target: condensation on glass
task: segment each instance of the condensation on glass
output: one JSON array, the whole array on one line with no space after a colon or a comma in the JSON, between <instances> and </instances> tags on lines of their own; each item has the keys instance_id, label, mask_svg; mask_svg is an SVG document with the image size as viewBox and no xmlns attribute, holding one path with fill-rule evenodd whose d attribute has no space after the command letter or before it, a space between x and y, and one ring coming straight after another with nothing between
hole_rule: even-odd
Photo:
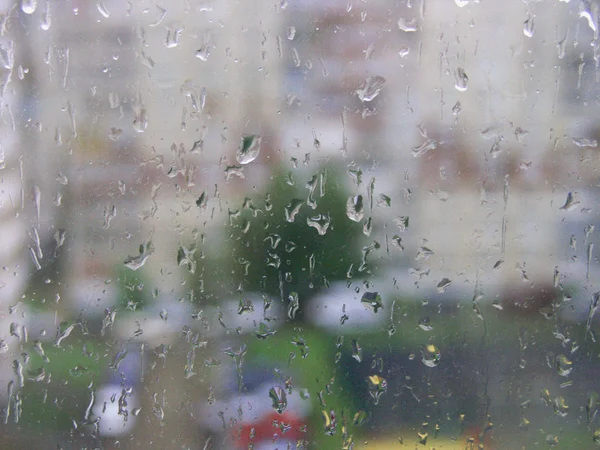
<instances>
[{"instance_id":1,"label":"condensation on glass","mask_svg":"<svg viewBox=\"0 0 600 450\"><path fill-rule=\"evenodd\" d=\"M0 448L326 449L467 448L593 448L600 445L598 331L599 283L600 105L599 2L595 0L484 1L472 0L242 0L153 1L1 0L0 9Z\"/></svg>"}]
</instances>

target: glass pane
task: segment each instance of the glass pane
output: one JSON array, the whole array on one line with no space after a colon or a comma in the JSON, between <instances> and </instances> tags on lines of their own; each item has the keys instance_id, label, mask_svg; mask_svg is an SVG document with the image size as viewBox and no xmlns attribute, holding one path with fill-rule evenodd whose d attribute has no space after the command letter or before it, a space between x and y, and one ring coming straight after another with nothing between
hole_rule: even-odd
<instances>
[{"instance_id":1,"label":"glass pane","mask_svg":"<svg viewBox=\"0 0 600 450\"><path fill-rule=\"evenodd\" d=\"M600 302L598 243L600 176L600 75L597 0L482 1L476 0L224 0L168 1L3 0L0 4L0 245L0 448L244 449L547 448L592 448L600 444L597 319Z\"/></svg>"}]
</instances>

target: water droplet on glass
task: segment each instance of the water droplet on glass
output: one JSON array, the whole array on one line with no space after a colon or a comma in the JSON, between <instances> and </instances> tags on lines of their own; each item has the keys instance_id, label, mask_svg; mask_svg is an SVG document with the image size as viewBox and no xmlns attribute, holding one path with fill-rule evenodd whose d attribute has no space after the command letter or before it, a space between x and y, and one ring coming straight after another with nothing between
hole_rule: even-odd
<instances>
[{"instance_id":1,"label":"water droplet on glass","mask_svg":"<svg viewBox=\"0 0 600 450\"><path fill-rule=\"evenodd\" d=\"M261 143L261 137L257 135L242 136L241 142L236 154L236 158L238 162L243 165L248 164L253 161L258 157L260 151Z\"/></svg>"},{"instance_id":2,"label":"water droplet on glass","mask_svg":"<svg viewBox=\"0 0 600 450\"><path fill-rule=\"evenodd\" d=\"M560 355L556 357L556 365L557 371L559 375L565 377L569 375L571 373L572 369L572 362L564 355Z\"/></svg>"},{"instance_id":3,"label":"water droplet on glass","mask_svg":"<svg viewBox=\"0 0 600 450\"><path fill-rule=\"evenodd\" d=\"M582 148L597 148L598 144L597 140L583 137L578 137L580 138L573 138L572 141L577 147Z\"/></svg>"},{"instance_id":4,"label":"water droplet on glass","mask_svg":"<svg viewBox=\"0 0 600 450\"><path fill-rule=\"evenodd\" d=\"M295 218L304 202L302 201L304 200L296 199L292 199L290 203L286 206L284 210L285 216L285 220L288 222L294 222Z\"/></svg>"},{"instance_id":5,"label":"water droplet on glass","mask_svg":"<svg viewBox=\"0 0 600 450\"><path fill-rule=\"evenodd\" d=\"M437 288L438 293L442 293L446 291L448 287L452 284L451 280L447 278L444 278L438 283Z\"/></svg>"},{"instance_id":6,"label":"water droplet on glass","mask_svg":"<svg viewBox=\"0 0 600 450\"><path fill-rule=\"evenodd\" d=\"M567 193L567 198L564 205L560 207L560 210L569 211L570 211L580 204L580 202L577 198L577 194L572 192Z\"/></svg>"},{"instance_id":7,"label":"water droplet on glass","mask_svg":"<svg viewBox=\"0 0 600 450\"><path fill-rule=\"evenodd\" d=\"M40 26L42 30L47 31L50 29L52 21L51 20L50 8L49 4L49 0L47 0L46 3L45 9Z\"/></svg>"},{"instance_id":8,"label":"water droplet on glass","mask_svg":"<svg viewBox=\"0 0 600 450\"><path fill-rule=\"evenodd\" d=\"M97 9L100 14L105 18L109 18L110 14L110 13L104 4L100 2L96 4Z\"/></svg>"},{"instance_id":9,"label":"water droplet on glass","mask_svg":"<svg viewBox=\"0 0 600 450\"><path fill-rule=\"evenodd\" d=\"M297 292L292 292L288 297L288 309L287 314L290 319L294 320L299 309L299 297Z\"/></svg>"},{"instance_id":10,"label":"water droplet on glass","mask_svg":"<svg viewBox=\"0 0 600 450\"><path fill-rule=\"evenodd\" d=\"M330 225L331 221L329 214L319 214L319 215L312 217L307 218L307 224L312 227L316 229L319 235L325 235Z\"/></svg>"},{"instance_id":11,"label":"water droplet on glass","mask_svg":"<svg viewBox=\"0 0 600 450\"><path fill-rule=\"evenodd\" d=\"M146 262L149 257L154 253L154 248L150 240L141 244L139 248L139 256L129 256L124 262L125 266L133 270L137 270L143 266Z\"/></svg>"},{"instance_id":12,"label":"water droplet on glass","mask_svg":"<svg viewBox=\"0 0 600 450\"><path fill-rule=\"evenodd\" d=\"M136 132L141 133L145 131L148 123L146 114L146 110L144 107L140 107L135 111L135 115L133 123L133 128Z\"/></svg>"},{"instance_id":13,"label":"water droplet on glass","mask_svg":"<svg viewBox=\"0 0 600 450\"><path fill-rule=\"evenodd\" d=\"M579 18L583 18L587 19L588 25L590 29L594 32L594 39L598 39L598 9L596 4L593 5L586 1L581 1L580 7Z\"/></svg>"},{"instance_id":14,"label":"water droplet on glass","mask_svg":"<svg viewBox=\"0 0 600 450\"><path fill-rule=\"evenodd\" d=\"M456 5L461 8L465 7L466 6L470 3L471 0L455 0Z\"/></svg>"},{"instance_id":15,"label":"water droplet on glass","mask_svg":"<svg viewBox=\"0 0 600 450\"><path fill-rule=\"evenodd\" d=\"M357 196L352 196L348 198L346 206L346 213L349 219L356 222L360 222L364 216L364 208L363 199L362 195L355 195Z\"/></svg>"},{"instance_id":16,"label":"water droplet on glass","mask_svg":"<svg viewBox=\"0 0 600 450\"><path fill-rule=\"evenodd\" d=\"M383 302L381 297L378 292L365 292L361 299L361 303L365 306L370 309L375 313L377 313L379 309L383 309Z\"/></svg>"},{"instance_id":17,"label":"water droplet on glass","mask_svg":"<svg viewBox=\"0 0 600 450\"><path fill-rule=\"evenodd\" d=\"M535 30L534 22L534 18L530 16L529 16L525 22L524 21L524 25L523 32L525 36L530 38L533 37Z\"/></svg>"},{"instance_id":18,"label":"water droplet on glass","mask_svg":"<svg viewBox=\"0 0 600 450\"><path fill-rule=\"evenodd\" d=\"M292 40L295 38L296 32L296 28L293 26L289 26L286 31L286 35L287 39L291 41Z\"/></svg>"},{"instance_id":19,"label":"water droplet on glass","mask_svg":"<svg viewBox=\"0 0 600 450\"><path fill-rule=\"evenodd\" d=\"M272 407L277 413L282 414L286 409L288 404L286 395L285 390L278 386L274 386L269 391L269 396L272 401Z\"/></svg>"},{"instance_id":20,"label":"water droplet on glass","mask_svg":"<svg viewBox=\"0 0 600 450\"><path fill-rule=\"evenodd\" d=\"M335 413L332 409L329 413L325 410L322 410L322 414L324 421L324 433L331 436L335 435L337 427L337 423Z\"/></svg>"},{"instance_id":21,"label":"water droplet on glass","mask_svg":"<svg viewBox=\"0 0 600 450\"><path fill-rule=\"evenodd\" d=\"M182 28L176 28L174 29L168 29L167 31L167 35L165 39L165 46L168 48L174 48L178 46L179 45L180 37L182 32Z\"/></svg>"},{"instance_id":22,"label":"water droplet on glass","mask_svg":"<svg viewBox=\"0 0 600 450\"><path fill-rule=\"evenodd\" d=\"M406 46L402 47L401 47L399 51L399 55L402 59L403 58L407 57L410 53L410 47Z\"/></svg>"},{"instance_id":23,"label":"water droplet on glass","mask_svg":"<svg viewBox=\"0 0 600 450\"><path fill-rule=\"evenodd\" d=\"M431 150L435 150L437 147L437 141L429 138L421 144L417 146L411 148L411 153L413 157L417 158L422 156Z\"/></svg>"},{"instance_id":24,"label":"water droplet on glass","mask_svg":"<svg viewBox=\"0 0 600 450\"><path fill-rule=\"evenodd\" d=\"M374 402L375 405L377 405L382 394L384 394L387 390L387 381L379 375L372 375L367 378L367 382L369 387L369 393Z\"/></svg>"},{"instance_id":25,"label":"water droplet on glass","mask_svg":"<svg viewBox=\"0 0 600 450\"><path fill-rule=\"evenodd\" d=\"M355 92L358 96L361 102L369 102L375 99L379 94L382 88L386 81L386 79L380 76L375 76L371 77L368 77Z\"/></svg>"},{"instance_id":26,"label":"water droplet on glass","mask_svg":"<svg viewBox=\"0 0 600 450\"><path fill-rule=\"evenodd\" d=\"M38 5L38 1L36 0L21 0L21 7L22 11L26 14L33 14L36 10Z\"/></svg>"},{"instance_id":27,"label":"water droplet on glass","mask_svg":"<svg viewBox=\"0 0 600 450\"><path fill-rule=\"evenodd\" d=\"M555 399L553 404L555 413L560 416L563 417L567 415L568 413L569 407L566 402L565 398L561 396L560 396Z\"/></svg>"},{"instance_id":28,"label":"water droplet on glass","mask_svg":"<svg viewBox=\"0 0 600 450\"><path fill-rule=\"evenodd\" d=\"M414 19L410 19L400 18L397 23L400 30L406 32L416 32L417 30L417 20L413 18Z\"/></svg>"},{"instance_id":29,"label":"water droplet on glass","mask_svg":"<svg viewBox=\"0 0 600 450\"><path fill-rule=\"evenodd\" d=\"M429 317L425 317L419 320L419 327L425 331L429 331L433 330L433 328L430 324L430 320Z\"/></svg>"},{"instance_id":30,"label":"water droplet on glass","mask_svg":"<svg viewBox=\"0 0 600 450\"><path fill-rule=\"evenodd\" d=\"M211 50L210 46L208 44L204 44L196 51L195 56L202 61L206 62L210 56Z\"/></svg>"},{"instance_id":31,"label":"water droplet on glass","mask_svg":"<svg viewBox=\"0 0 600 450\"><path fill-rule=\"evenodd\" d=\"M455 87L458 91L462 92L466 91L468 87L468 83L469 79L465 72L463 68L457 68L455 72Z\"/></svg>"},{"instance_id":32,"label":"water droplet on glass","mask_svg":"<svg viewBox=\"0 0 600 450\"><path fill-rule=\"evenodd\" d=\"M422 349L422 362L428 367L436 367L439 363L441 358L441 354L438 348L434 344L429 344Z\"/></svg>"},{"instance_id":33,"label":"water droplet on glass","mask_svg":"<svg viewBox=\"0 0 600 450\"><path fill-rule=\"evenodd\" d=\"M356 361L361 362L362 360L362 349L357 339L353 339L351 342L352 354L352 356Z\"/></svg>"},{"instance_id":34,"label":"water droplet on glass","mask_svg":"<svg viewBox=\"0 0 600 450\"><path fill-rule=\"evenodd\" d=\"M360 426L364 424L368 418L368 416L367 412L363 410L359 410L354 414L353 419L353 424L357 426Z\"/></svg>"}]
</instances>

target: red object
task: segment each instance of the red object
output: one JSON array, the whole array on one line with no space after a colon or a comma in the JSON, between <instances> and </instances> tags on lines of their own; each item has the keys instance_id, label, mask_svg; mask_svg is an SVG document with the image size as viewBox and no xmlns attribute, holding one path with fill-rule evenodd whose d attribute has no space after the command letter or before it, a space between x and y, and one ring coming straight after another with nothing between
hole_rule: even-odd
<instances>
[{"instance_id":1,"label":"red object","mask_svg":"<svg viewBox=\"0 0 600 450\"><path fill-rule=\"evenodd\" d=\"M485 432L481 425L475 425L466 429L463 434L465 437L467 444L467 449L473 448L474 449L480 449L479 445L483 445L483 449L488 450L493 450L491 442L491 432L492 430L490 426ZM470 444L473 447L469 447Z\"/></svg>"},{"instance_id":2,"label":"red object","mask_svg":"<svg viewBox=\"0 0 600 450\"><path fill-rule=\"evenodd\" d=\"M233 430L233 440L237 448L243 449L247 449L250 443L256 443L269 441L274 442L281 439L292 440L301 440L306 434L304 430L306 425L303 419L292 413L285 412L281 414L274 412L270 414L262 417L260 421L249 423L242 423Z\"/></svg>"}]
</instances>

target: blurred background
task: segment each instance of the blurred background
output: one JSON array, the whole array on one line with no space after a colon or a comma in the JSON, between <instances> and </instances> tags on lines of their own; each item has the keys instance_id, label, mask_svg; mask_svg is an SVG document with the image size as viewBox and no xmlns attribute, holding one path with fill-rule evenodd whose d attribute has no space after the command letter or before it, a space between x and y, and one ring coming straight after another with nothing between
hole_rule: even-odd
<instances>
[{"instance_id":1,"label":"blurred background","mask_svg":"<svg viewBox=\"0 0 600 450\"><path fill-rule=\"evenodd\" d=\"M599 225L600 173L600 2L596 0L182 0L166 1L0 0L0 449L361 449L438 448L442 449L593 448L600 445L598 321L594 314L600 305Z\"/></svg>"}]
</instances>

